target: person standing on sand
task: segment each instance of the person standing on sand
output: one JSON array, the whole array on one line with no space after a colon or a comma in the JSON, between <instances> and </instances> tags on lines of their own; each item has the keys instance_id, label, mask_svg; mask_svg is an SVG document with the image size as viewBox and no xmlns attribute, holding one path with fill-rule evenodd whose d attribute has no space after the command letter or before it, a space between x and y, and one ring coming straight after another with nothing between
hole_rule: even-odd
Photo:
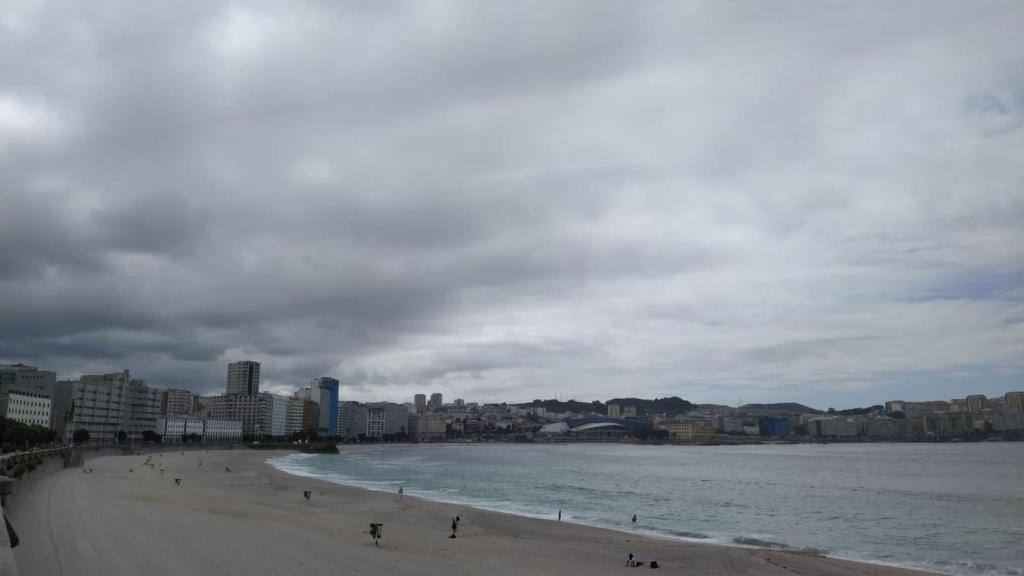
<instances>
[{"instance_id":1,"label":"person standing on sand","mask_svg":"<svg viewBox=\"0 0 1024 576\"><path fill-rule=\"evenodd\" d=\"M400 487L398 490L398 495L400 496L400 500L401 499L404 493L404 487Z\"/></svg>"},{"instance_id":2,"label":"person standing on sand","mask_svg":"<svg viewBox=\"0 0 1024 576\"><path fill-rule=\"evenodd\" d=\"M558 513L558 520L560 523L562 515L562 512L559 508Z\"/></svg>"},{"instance_id":3,"label":"person standing on sand","mask_svg":"<svg viewBox=\"0 0 1024 576\"><path fill-rule=\"evenodd\" d=\"M456 518L453 518L452 521L451 525L452 533L450 537L450 538L454 538L458 537L456 535L458 526L458 522Z\"/></svg>"}]
</instances>

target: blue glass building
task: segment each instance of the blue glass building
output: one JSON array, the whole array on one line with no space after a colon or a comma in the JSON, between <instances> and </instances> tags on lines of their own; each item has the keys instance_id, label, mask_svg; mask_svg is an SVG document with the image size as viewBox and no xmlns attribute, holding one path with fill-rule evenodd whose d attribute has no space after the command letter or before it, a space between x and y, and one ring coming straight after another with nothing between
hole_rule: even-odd
<instances>
[{"instance_id":1,"label":"blue glass building","mask_svg":"<svg viewBox=\"0 0 1024 576\"><path fill-rule=\"evenodd\" d=\"M314 379L314 384L319 391L320 413L318 427L321 435L333 438L338 435L338 407L340 399L340 384L339 380L329 377L321 377Z\"/></svg>"}]
</instances>

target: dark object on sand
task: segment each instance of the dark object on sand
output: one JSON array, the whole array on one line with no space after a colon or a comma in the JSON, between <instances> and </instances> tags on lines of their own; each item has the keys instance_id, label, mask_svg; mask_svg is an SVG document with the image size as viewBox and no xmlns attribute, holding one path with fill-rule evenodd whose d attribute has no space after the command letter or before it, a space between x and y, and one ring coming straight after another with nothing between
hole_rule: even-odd
<instances>
[{"instance_id":1,"label":"dark object on sand","mask_svg":"<svg viewBox=\"0 0 1024 576\"><path fill-rule=\"evenodd\" d=\"M226 472L231 472L231 471L230 467L226 466L225 469Z\"/></svg>"},{"instance_id":2,"label":"dark object on sand","mask_svg":"<svg viewBox=\"0 0 1024 576\"><path fill-rule=\"evenodd\" d=\"M175 478L174 481L176 485L180 485L182 480L181 478Z\"/></svg>"},{"instance_id":3,"label":"dark object on sand","mask_svg":"<svg viewBox=\"0 0 1024 576\"><path fill-rule=\"evenodd\" d=\"M312 490L305 490L304 489L303 494L306 500L310 500L312 492L310 491Z\"/></svg>"},{"instance_id":4,"label":"dark object on sand","mask_svg":"<svg viewBox=\"0 0 1024 576\"><path fill-rule=\"evenodd\" d=\"M375 547L378 545L378 541L382 536L382 523L370 523L370 529L369 533L374 540Z\"/></svg>"},{"instance_id":5,"label":"dark object on sand","mask_svg":"<svg viewBox=\"0 0 1024 576\"><path fill-rule=\"evenodd\" d=\"M9 538L9 543L11 549L17 547L20 542L20 539L14 529L7 517L4 513L3 517L5 523Z\"/></svg>"},{"instance_id":6,"label":"dark object on sand","mask_svg":"<svg viewBox=\"0 0 1024 576\"><path fill-rule=\"evenodd\" d=\"M658 562L654 560L653 559L650 563L649 568L654 569L660 568L659 567Z\"/></svg>"}]
</instances>

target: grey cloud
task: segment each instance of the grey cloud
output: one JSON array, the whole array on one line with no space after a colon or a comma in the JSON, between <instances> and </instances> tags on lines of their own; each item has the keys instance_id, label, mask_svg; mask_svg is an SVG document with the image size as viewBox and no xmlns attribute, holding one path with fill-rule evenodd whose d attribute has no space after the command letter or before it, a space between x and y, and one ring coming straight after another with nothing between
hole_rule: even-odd
<instances>
[{"instance_id":1,"label":"grey cloud","mask_svg":"<svg viewBox=\"0 0 1024 576\"><path fill-rule=\"evenodd\" d=\"M269 385L296 386L324 373L343 376L353 397L402 399L426 387L478 400L526 400L557 391L592 397L677 394L700 401L822 398L825 393L855 404L879 401L888 388L929 396L926 376L969 363L977 366L977 391L1001 393L1008 374L1024 375L1024 351L1008 320L1024 315L1017 290L1024 260L1020 103L1019 4L993 3L980 8L952 2L807 6L596 2L494 4L460 3L179 3L172 6L42 4L0 22L0 320L0 361L30 361L71 373L128 367L156 384L219 390L227 362L244 356L262 360ZM21 118L28 102L39 117Z\"/></svg>"}]
</instances>

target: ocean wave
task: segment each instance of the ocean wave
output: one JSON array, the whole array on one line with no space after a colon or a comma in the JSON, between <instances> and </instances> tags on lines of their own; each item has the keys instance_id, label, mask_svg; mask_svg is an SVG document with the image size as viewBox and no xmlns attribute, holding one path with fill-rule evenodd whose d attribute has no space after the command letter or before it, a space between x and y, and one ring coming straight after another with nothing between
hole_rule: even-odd
<instances>
[{"instance_id":1,"label":"ocean wave","mask_svg":"<svg viewBox=\"0 0 1024 576\"><path fill-rule=\"evenodd\" d=\"M376 449L333 456L298 454L272 459L267 463L284 472L353 487L392 493L401 485L410 497L526 517L556 520L559 507L563 509L562 521L664 539L806 552L855 561L963 576L1024 576L1024 569L1010 557L981 562L989 550L1013 550L1020 526L1000 526L983 544L964 542L938 549L934 538L949 527L930 514L917 517L914 531L903 530L899 516L886 509L865 505L856 510L835 509L830 491L812 494L818 498L797 509L790 505L797 497L792 489L764 493L767 487L786 485L755 476L719 481L693 472L704 463L688 461L679 465L679 475L662 474L660 467L645 471L643 484L618 472L611 473L580 458L580 466L570 466L575 448L559 446L555 458L548 457L536 447L518 447L517 452L533 450L534 471L524 472L518 455L510 456L508 450L484 452L473 446L458 446L458 457L443 447L426 454L424 450ZM881 531L868 533L862 540L831 541L828 527L852 518L862 524L872 523ZM870 503L872 494L893 494L891 490L856 489L857 498ZM908 493L906 500L934 501L928 494ZM782 520L805 530L774 530ZM603 456L602 461L629 459L633 453L625 450L619 459ZM628 518L636 510L641 520L632 526ZM752 485L762 498L747 497ZM946 502L957 503L960 495L947 495ZM452 470L439 476L437 466ZM660 504L668 497L679 505ZM588 452L601 451L602 447L586 447ZM980 561L956 559L975 557Z\"/></svg>"},{"instance_id":2,"label":"ocean wave","mask_svg":"<svg viewBox=\"0 0 1024 576\"><path fill-rule=\"evenodd\" d=\"M792 549L792 546L786 544L758 538L746 536L740 536L733 538L732 543L743 546L750 546L759 548L778 549Z\"/></svg>"}]
</instances>

